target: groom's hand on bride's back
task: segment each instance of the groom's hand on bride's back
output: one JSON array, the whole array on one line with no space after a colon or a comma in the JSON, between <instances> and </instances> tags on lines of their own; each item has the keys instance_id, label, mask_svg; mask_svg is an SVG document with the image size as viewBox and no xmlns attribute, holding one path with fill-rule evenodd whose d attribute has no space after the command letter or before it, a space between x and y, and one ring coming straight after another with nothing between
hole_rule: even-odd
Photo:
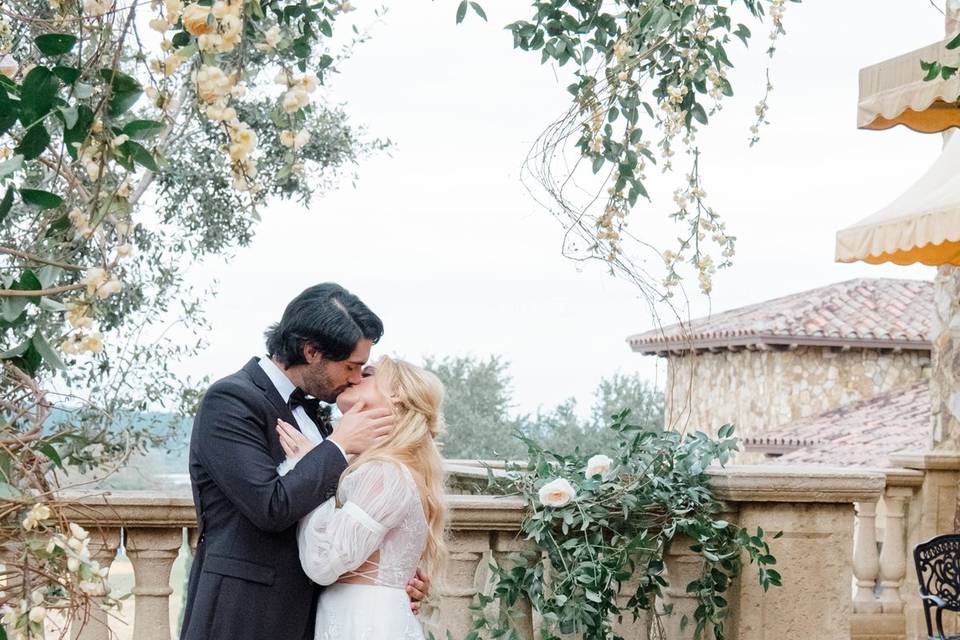
<instances>
[{"instance_id":1,"label":"groom's hand on bride's back","mask_svg":"<svg viewBox=\"0 0 960 640\"><path fill-rule=\"evenodd\" d=\"M394 418L392 410L385 408L378 408L364 409L364 401L359 401L345 413L335 428L329 439L335 442L348 454L359 454L370 448L389 435L393 428Z\"/></svg>"}]
</instances>

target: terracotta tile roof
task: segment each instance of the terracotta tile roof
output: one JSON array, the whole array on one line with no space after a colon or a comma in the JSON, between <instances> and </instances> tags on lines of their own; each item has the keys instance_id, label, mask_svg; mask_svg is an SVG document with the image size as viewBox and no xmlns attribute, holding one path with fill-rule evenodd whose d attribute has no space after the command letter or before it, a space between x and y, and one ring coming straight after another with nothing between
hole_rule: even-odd
<instances>
[{"instance_id":1,"label":"terracotta tile roof","mask_svg":"<svg viewBox=\"0 0 960 640\"><path fill-rule=\"evenodd\" d=\"M926 281L891 279L855 279L720 313L715 315L630 336L627 340L633 350L645 354L666 355L671 352L724 348L761 348L806 345L871 348L895 348L929 350L929 319L933 312L933 283Z\"/></svg>"},{"instance_id":2,"label":"terracotta tile roof","mask_svg":"<svg viewBox=\"0 0 960 640\"><path fill-rule=\"evenodd\" d=\"M890 467L887 459L890 454L902 451L928 448L931 429L931 417L928 382L924 381L907 387L903 387L818 415L788 423L760 436L744 438L746 451L790 450L774 461L780 464L824 464L846 466Z\"/></svg>"}]
</instances>

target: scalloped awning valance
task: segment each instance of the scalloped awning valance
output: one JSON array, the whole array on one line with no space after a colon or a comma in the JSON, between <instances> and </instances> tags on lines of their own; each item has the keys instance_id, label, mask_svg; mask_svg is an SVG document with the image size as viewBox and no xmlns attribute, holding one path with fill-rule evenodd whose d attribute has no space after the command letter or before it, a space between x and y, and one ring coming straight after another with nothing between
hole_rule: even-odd
<instances>
[{"instance_id":1,"label":"scalloped awning valance","mask_svg":"<svg viewBox=\"0 0 960 640\"><path fill-rule=\"evenodd\" d=\"M836 261L841 262L862 261L873 264L889 262L904 265L919 262L927 265L960 264L960 134L954 134L932 166L903 194L883 209L853 225L836 233Z\"/></svg>"},{"instance_id":2,"label":"scalloped awning valance","mask_svg":"<svg viewBox=\"0 0 960 640\"><path fill-rule=\"evenodd\" d=\"M924 81L925 72L921 67L921 62L951 62L958 58L958 50L946 50L947 41L943 40L903 55L860 69L859 77L858 129L883 130L900 124L919 132L928 133L942 132L952 127L960 127L960 110L956 100L960 94L960 73L945 80L940 77L930 81Z\"/></svg>"}]
</instances>

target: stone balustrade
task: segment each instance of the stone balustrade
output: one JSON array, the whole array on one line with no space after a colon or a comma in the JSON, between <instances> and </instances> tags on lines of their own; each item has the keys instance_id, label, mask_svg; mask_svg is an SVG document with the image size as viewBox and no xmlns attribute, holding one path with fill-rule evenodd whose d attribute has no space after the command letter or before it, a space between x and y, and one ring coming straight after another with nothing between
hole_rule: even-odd
<instances>
[{"instance_id":1,"label":"stone balustrade","mask_svg":"<svg viewBox=\"0 0 960 640\"><path fill-rule=\"evenodd\" d=\"M756 579L755 566L744 565L743 578L731 590L727 637L754 640L788 637L849 640L854 601L866 603L867 580L880 580L879 612L883 616L886 601L891 611L904 571L891 561L885 570L882 554L873 562L867 553L857 565L857 580L864 590L859 601L850 597L853 569L854 505L874 505L882 496L893 506L899 499L901 519L908 497L891 491L888 478L881 473L805 468L742 466L710 471L715 492L727 507L725 518L754 532L760 526L770 535L781 530L784 536L769 542L785 584L764 593ZM111 561L121 544L131 560L134 571L134 640L167 640L171 639L170 572L178 551L196 523L190 497L119 491L99 496L64 495L72 504L70 518L92 530L94 552L102 564ZM489 563L504 562L509 554L527 545L517 534L524 515L524 504L516 499L477 495L452 495L448 498L451 511L450 553L446 584L436 611L437 637L464 638L473 620L469 606L477 592L487 585ZM688 541L675 540L667 557L666 577L670 584L659 610L670 604L674 614L660 618L669 640L692 639L694 625L680 623L684 614L692 621L697 601L684 588L699 572L699 557L690 550ZM106 640L110 637L104 614L99 611L72 624L72 637L82 640ZM627 640L648 640L650 619L623 621L618 627ZM521 605L511 612L529 638L538 622L530 607ZM861 506L858 534L868 548L870 508ZM896 519L896 505L885 516Z\"/></svg>"},{"instance_id":2,"label":"stone balustrade","mask_svg":"<svg viewBox=\"0 0 960 640\"><path fill-rule=\"evenodd\" d=\"M917 544L940 534L952 533L958 481L960 477L960 455L928 451L891 455L892 467L877 470L885 476L885 485L881 496L876 500L857 502L853 557L854 577L852 592L853 611L851 637L855 640L925 640L927 636L912 553ZM945 618L949 632L956 633L960 627L949 615Z\"/></svg>"},{"instance_id":3,"label":"stone balustrade","mask_svg":"<svg viewBox=\"0 0 960 640\"><path fill-rule=\"evenodd\" d=\"M909 512L917 510L918 489L923 485L924 473L918 470L893 468L883 470L887 482L882 495L877 502L860 502L855 505L856 513L853 562L855 579L851 636L857 640L904 639L907 627L907 603L916 600L916 579L910 579L908 572L914 569L907 541L907 518Z\"/></svg>"}]
</instances>

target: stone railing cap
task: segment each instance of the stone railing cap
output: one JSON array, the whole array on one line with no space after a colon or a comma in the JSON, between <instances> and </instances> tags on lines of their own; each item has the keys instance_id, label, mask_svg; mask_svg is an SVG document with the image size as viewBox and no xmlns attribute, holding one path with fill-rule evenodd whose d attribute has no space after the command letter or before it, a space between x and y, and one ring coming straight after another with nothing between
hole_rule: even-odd
<instances>
[{"instance_id":1,"label":"stone railing cap","mask_svg":"<svg viewBox=\"0 0 960 640\"><path fill-rule=\"evenodd\" d=\"M768 502L849 503L863 501L875 501L882 495L886 482L886 476L881 471L859 470L810 465L732 465L725 467L712 467L708 469L714 494L721 500L732 502Z\"/></svg>"},{"instance_id":2,"label":"stone railing cap","mask_svg":"<svg viewBox=\"0 0 960 640\"><path fill-rule=\"evenodd\" d=\"M960 452L956 451L905 451L889 455L890 464L902 468L924 470L938 470L955 471L960 470Z\"/></svg>"}]
</instances>

